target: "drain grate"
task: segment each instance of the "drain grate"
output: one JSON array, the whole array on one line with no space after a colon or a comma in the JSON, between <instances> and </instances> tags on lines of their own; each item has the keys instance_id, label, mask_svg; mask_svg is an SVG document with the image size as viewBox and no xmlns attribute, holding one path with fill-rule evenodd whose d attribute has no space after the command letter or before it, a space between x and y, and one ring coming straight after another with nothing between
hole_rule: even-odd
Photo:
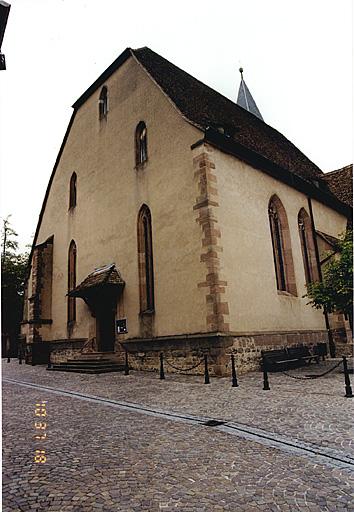
<instances>
[{"instance_id":1,"label":"drain grate","mask_svg":"<svg viewBox=\"0 0 354 512\"><path fill-rule=\"evenodd\" d=\"M213 427L216 426L222 425L226 423L224 421L214 420L212 419L207 421L204 424L204 425Z\"/></svg>"}]
</instances>

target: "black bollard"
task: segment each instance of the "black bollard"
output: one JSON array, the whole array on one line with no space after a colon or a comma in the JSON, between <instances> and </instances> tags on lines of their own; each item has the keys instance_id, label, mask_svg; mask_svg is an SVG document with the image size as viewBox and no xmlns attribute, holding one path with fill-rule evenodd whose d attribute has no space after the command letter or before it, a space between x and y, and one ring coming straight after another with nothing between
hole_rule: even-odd
<instances>
[{"instance_id":1,"label":"black bollard","mask_svg":"<svg viewBox=\"0 0 354 512\"><path fill-rule=\"evenodd\" d=\"M232 387L238 387L238 385L236 371L234 357L233 353L231 356L232 374Z\"/></svg>"},{"instance_id":2,"label":"black bollard","mask_svg":"<svg viewBox=\"0 0 354 512\"><path fill-rule=\"evenodd\" d=\"M208 367L207 355L205 353L204 358L205 374L205 378L204 383L206 384L210 384L209 374Z\"/></svg>"},{"instance_id":3,"label":"black bollard","mask_svg":"<svg viewBox=\"0 0 354 512\"><path fill-rule=\"evenodd\" d=\"M263 390L270 390L270 388L269 383L267 370L264 367L263 372Z\"/></svg>"},{"instance_id":4,"label":"black bollard","mask_svg":"<svg viewBox=\"0 0 354 512\"><path fill-rule=\"evenodd\" d=\"M160 380L164 380L165 378L163 363L163 353L160 353Z\"/></svg>"},{"instance_id":5,"label":"black bollard","mask_svg":"<svg viewBox=\"0 0 354 512\"><path fill-rule=\"evenodd\" d=\"M129 368L128 357L128 353L126 349L125 354L125 366L124 375L129 375Z\"/></svg>"},{"instance_id":6,"label":"black bollard","mask_svg":"<svg viewBox=\"0 0 354 512\"><path fill-rule=\"evenodd\" d=\"M10 356L8 353L7 359L7 363L10 363L11 359L10 361Z\"/></svg>"},{"instance_id":7,"label":"black bollard","mask_svg":"<svg viewBox=\"0 0 354 512\"><path fill-rule=\"evenodd\" d=\"M345 356L342 356L343 358L344 375L345 379L345 393L346 391L345 397L348 398L352 398L353 396L350 380L347 363L347 360Z\"/></svg>"},{"instance_id":8,"label":"black bollard","mask_svg":"<svg viewBox=\"0 0 354 512\"><path fill-rule=\"evenodd\" d=\"M19 352L19 364L22 364L22 354L23 353Z\"/></svg>"}]
</instances>

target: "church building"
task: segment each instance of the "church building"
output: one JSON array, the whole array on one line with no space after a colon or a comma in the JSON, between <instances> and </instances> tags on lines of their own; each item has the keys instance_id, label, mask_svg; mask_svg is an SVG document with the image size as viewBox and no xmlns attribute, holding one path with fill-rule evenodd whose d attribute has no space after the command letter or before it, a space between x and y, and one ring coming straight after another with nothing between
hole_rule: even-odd
<instances>
[{"instance_id":1,"label":"church building","mask_svg":"<svg viewBox=\"0 0 354 512\"><path fill-rule=\"evenodd\" d=\"M49 355L53 364L100 359L122 362L127 351L131 368L151 370L158 368L160 352L164 353L167 371L194 366L207 353L212 375L229 374L230 354L234 354L240 372L259 368L261 351L300 345L311 345L326 342L339 351L349 346L349 325L342 315L328 315L307 305L306 284L321 278L321 265L351 220L350 190L352 166L325 174L286 138L263 120L242 76L237 103L231 101L144 46L136 50L128 48L107 68L73 105L73 112L50 178L40 214L30 258L22 333L25 343L28 363L44 362Z\"/></svg>"}]
</instances>

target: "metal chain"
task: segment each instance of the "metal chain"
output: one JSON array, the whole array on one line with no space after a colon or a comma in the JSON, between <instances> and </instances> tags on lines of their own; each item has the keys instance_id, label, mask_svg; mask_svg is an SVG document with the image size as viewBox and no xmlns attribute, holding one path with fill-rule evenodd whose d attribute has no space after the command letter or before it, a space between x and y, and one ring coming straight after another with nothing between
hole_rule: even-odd
<instances>
[{"instance_id":1,"label":"metal chain","mask_svg":"<svg viewBox=\"0 0 354 512\"><path fill-rule=\"evenodd\" d=\"M328 374L343 363L343 361L341 361L325 372L321 374L310 375L308 376L303 377L291 375L284 371L281 371L281 373L291 378L298 380L310 380L322 377Z\"/></svg>"},{"instance_id":2,"label":"metal chain","mask_svg":"<svg viewBox=\"0 0 354 512\"><path fill-rule=\"evenodd\" d=\"M196 365L189 368L179 368L175 366L168 362L166 358L163 359L164 363L165 363L174 369L181 372L186 371L190 371L196 368L201 365L204 361L204 358L199 361ZM136 355L136 352L131 352L126 349L125 349L128 354L132 354Z\"/></svg>"},{"instance_id":3,"label":"metal chain","mask_svg":"<svg viewBox=\"0 0 354 512\"><path fill-rule=\"evenodd\" d=\"M189 368L179 368L173 365L166 360L168 359L164 359L164 362L171 367L176 370L179 371L183 372L184 371L189 371L194 369L201 365L204 361L204 357L203 359L194 366L193 366Z\"/></svg>"}]
</instances>

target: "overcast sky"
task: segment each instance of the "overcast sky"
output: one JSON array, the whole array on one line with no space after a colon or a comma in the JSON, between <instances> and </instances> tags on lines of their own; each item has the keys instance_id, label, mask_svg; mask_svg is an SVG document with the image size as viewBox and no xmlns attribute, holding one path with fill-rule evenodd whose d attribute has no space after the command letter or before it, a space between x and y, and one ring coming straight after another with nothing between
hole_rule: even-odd
<instances>
[{"instance_id":1,"label":"overcast sky","mask_svg":"<svg viewBox=\"0 0 354 512\"><path fill-rule=\"evenodd\" d=\"M96 0L10 0L11 8L2 48L6 56L7 70L0 72L0 131L1 217L11 214L12 223L20 237L21 247L30 242L35 229L48 181L72 111L71 105L126 47L147 46L236 102L240 78L238 67L243 66L245 80L265 121L281 132L325 172L342 167L352 162L352 59L352 0L181 0L177 2L153 0L148 1Z\"/></svg>"}]
</instances>

